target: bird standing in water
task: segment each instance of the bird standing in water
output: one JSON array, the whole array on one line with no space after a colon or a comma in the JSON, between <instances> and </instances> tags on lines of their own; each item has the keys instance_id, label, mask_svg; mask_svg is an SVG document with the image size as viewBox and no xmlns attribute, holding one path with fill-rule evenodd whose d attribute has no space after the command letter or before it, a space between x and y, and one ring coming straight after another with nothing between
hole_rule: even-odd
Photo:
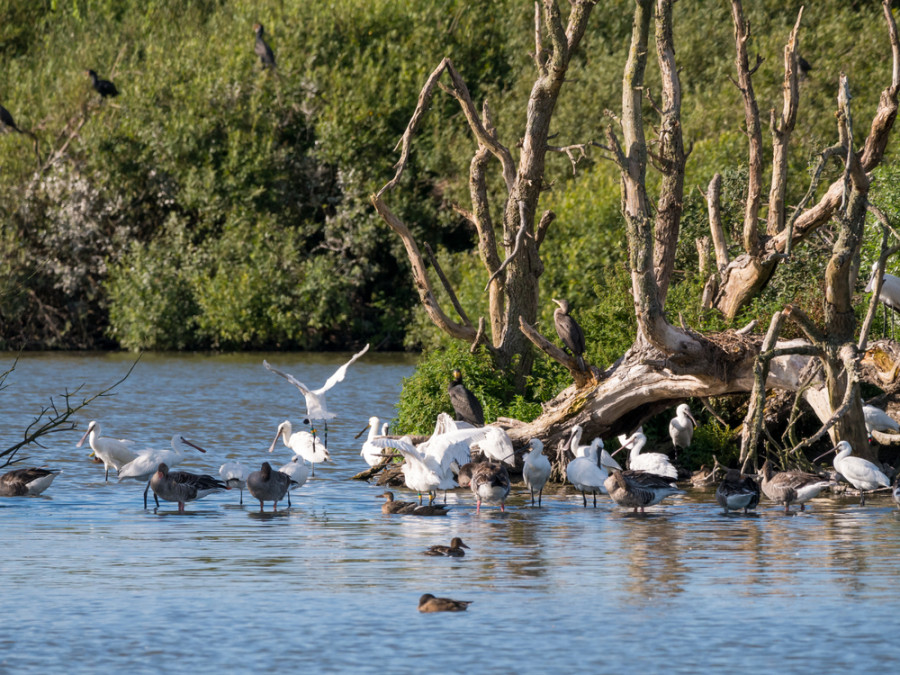
<instances>
[{"instance_id":1,"label":"bird standing in water","mask_svg":"<svg viewBox=\"0 0 900 675\"><path fill-rule=\"evenodd\" d=\"M269 68L275 71L276 65L274 54L271 48L265 41L263 36L264 32L264 26L260 23L256 23L253 28L256 36L254 49L255 53L259 56L263 69Z\"/></svg>"},{"instance_id":2,"label":"bird standing in water","mask_svg":"<svg viewBox=\"0 0 900 675\"><path fill-rule=\"evenodd\" d=\"M229 489L223 482L209 475L196 474L184 471L169 471L169 467L164 463L160 463L150 480L150 485L155 495L166 501L177 502L179 513L184 513L186 502L197 500L216 492Z\"/></svg>"},{"instance_id":3,"label":"bird standing in water","mask_svg":"<svg viewBox=\"0 0 900 675\"><path fill-rule=\"evenodd\" d=\"M458 369L454 369L452 372L453 379L448 387L448 392L450 400L456 414L456 419L461 420L476 426L484 426L484 412L481 404L471 391L462 384L462 372Z\"/></svg>"},{"instance_id":4,"label":"bird standing in water","mask_svg":"<svg viewBox=\"0 0 900 675\"><path fill-rule=\"evenodd\" d=\"M264 501L273 501L273 512L277 511L277 502L283 499L294 481L289 475L272 469L271 465L267 462L263 462L260 470L250 473L247 478L246 485L252 496L260 501L260 512L264 511Z\"/></svg>"},{"instance_id":5,"label":"bird standing in water","mask_svg":"<svg viewBox=\"0 0 900 675\"><path fill-rule=\"evenodd\" d=\"M852 446L846 441L840 441L835 447L814 460L817 461L832 452L837 452L832 464L835 470L856 488L860 491L860 505L864 507L866 492L878 489L880 487L890 487L890 482L886 475L873 463L860 457L851 456Z\"/></svg>"},{"instance_id":6,"label":"bird standing in water","mask_svg":"<svg viewBox=\"0 0 900 675\"><path fill-rule=\"evenodd\" d=\"M93 88L100 94L102 98L112 97L116 97L119 93L114 83L108 80L100 79L94 70L87 70L86 73L91 79Z\"/></svg>"},{"instance_id":7,"label":"bird standing in water","mask_svg":"<svg viewBox=\"0 0 900 675\"><path fill-rule=\"evenodd\" d=\"M567 300L551 299L559 306L554 311L554 323L557 334L565 346L570 350L577 361L579 370L585 370L585 364L583 358L583 354L585 350L585 338L584 333L579 324L569 314L570 306Z\"/></svg>"},{"instance_id":8,"label":"bird standing in water","mask_svg":"<svg viewBox=\"0 0 900 675\"><path fill-rule=\"evenodd\" d=\"M723 507L726 514L731 510L738 510L743 509L745 514L758 505L760 492L758 484L752 478L743 476L738 469L729 469L724 479L719 485L716 491L716 499L719 505Z\"/></svg>"},{"instance_id":9,"label":"bird standing in water","mask_svg":"<svg viewBox=\"0 0 900 675\"><path fill-rule=\"evenodd\" d=\"M805 510L805 502L817 496L825 488L832 483L816 475L800 471L775 472L770 460L766 459L760 471L760 481L762 492L771 500L783 504L786 513L790 511L790 504L794 502L799 503L801 512Z\"/></svg>"},{"instance_id":10,"label":"bird standing in water","mask_svg":"<svg viewBox=\"0 0 900 675\"><path fill-rule=\"evenodd\" d=\"M532 451L524 456L523 475L523 479L531 494L531 504L534 505L534 491L538 490L538 506L541 507L542 491L549 477L552 469L549 459L543 453L543 443L538 439L531 439L529 443Z\"/></svg>"},{"instance_id":11,"label":"bird standing in water","mask_svg":"<svg viewBox=\"0 0 900 675\"><path fill-rule=\"evenodd\" d=\"M11 471L0 476L0 496L35 496L39 495L50 486L56 476L61 472L57 469L35 468L24 468Z\"/></svg>"}]
</instances>

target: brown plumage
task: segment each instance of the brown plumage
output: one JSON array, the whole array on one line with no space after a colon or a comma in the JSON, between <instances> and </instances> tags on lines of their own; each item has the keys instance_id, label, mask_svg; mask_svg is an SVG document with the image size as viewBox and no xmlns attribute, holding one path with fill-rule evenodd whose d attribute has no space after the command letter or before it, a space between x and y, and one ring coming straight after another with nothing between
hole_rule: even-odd
<instances>
[{"instance_id":1,"label":"brown plumage","mask_svg":"<svg viewBox=\"0 0 900 675\"><path fill-rule=\"evenodd\" d=\"M469 486L476 499L476 513L480 512L480 508L482 501L489 503L499 503L501 511L505 511L505 501L510 491L510 480L505 463L494 461L484 461L476 464L472 467L471 480Z\"/></svg>"},{"instance_id":2,"label":"brown plumage","mask_svg":"<svg viewBox=\"0 0 900 675\"><path fill-rule=\"evenodd\" d=\"M613 469L611 475L604 481L604 485L613 501L620 506L631 508L644 512L645 507L655 505L667 496L684 492L674 486L675 480L670 478L643 471L621 471Z\"/></svg>"},{"instance_id":3,"label":"brown plumage","mask_svg":"<svg viewBox=\"0 0 900 675\"><path fill-rule=\"evenodd\" d=\"M37 496L46 490L60 471L56 469L36 468L25 468L14 470L0 476L0 496Z\"/></svg>"},{"instance_id":4,"label":"brown plumage","mask_svg":"<svg viewBox=\"0 0 900 675\"><path fill-rule=\"evenodd\" d=\"M256 37L254 48L255 53L259 56L263 68L270 68L274 70L276 66L274 54L272 50L263 38L264 28L262 24L257 23L253 26Z\"/></svg>"},{"instance_id":5,"label":"brown plumage","mask_svg":"<svg viewBox=\"0 0 900 675\"><path fill-rule=\"evenodd\" d=\"M470 548L458 537L454 537L451 541L449 546L443 545L435 545L424 551L424 555L435 556L458 557L463 557L465 554L464 549Z\"/></svg>"},{"instance_id":6,"label":"brown plumage","mask_svg":"<svg viewBox=\"0 0 900 675\"><path fill-rule=\"evenodd\" d=\"M716 489L716 500L723 508L727 514L729 510L738 510L743 509L745 514L751 509L755 509L759 501L760 490L758 484L752 478L742 475L738 469L728 469L725 478Z\"/></svg>"},{"instance_id":7,"label":"brown plumage","mask_svg":"<svg viewBox=\"0 0 900 675\"><path fill-rule=\"evenodd\" d=\"M831 483L817 475L799 471L776 472L767 458L760 472L762 492L771 500L783 504L785 512L789 512L791 503L796 502L800 504L800 511L805 510L805 502L816 496Z\"/></svg>"},{"instance_id":8,"label":"brown plumage","mask_svg":"<svg viewBox=\"0 0 900 675\"><path fill-rule=\"evenodd\" d=\"M584 333L579 324L569 314L570 306L567 300L551 299L559 306L554 312L554 323L557 334L562 342L572 353L576 359L579 370L585 370L585 364L583 358L583 354L585 350L585 338Z\"/></svg>"},{"instance_id":9,"label":"brown plumage","mask_svg":"<svg viewBox=\"0 0 900 675\"><path fill-rule=\"evenodd\" d=\"M425 594L420 597L418 605L418 611L424 613L440 612L449 611L453 612L460 611L465 611L472 601L460 601L447 598L438 598L430 594Z\"/></svg>"},{"instance_id":10,"label":"brown plumage","mask_svg":"<svg viewBox=\"0 0 900 675\"><path fill-rule=\"evenodd\" d=\"M447 515L449 509L446 506L434 504L428 505L421 505L414 502L395 501L393 492L387 491L378 497L384 497L385 501L382 505L382 513L390 515L398 514L403 515L428 516L442 516Z\"/></svg>"},{"instance_id":11,"label":"brown plumage","mask_svg":"<svg viewBox=\"0 0 900 675\"><path fill-rule=\"evenodd\" d=\"M273 501L273 512L277 510L277 502L284 498L292 483L296 483L289 475L272 469L268 462L263 462L259 471L254 471L248 476L246 485L252 496L260 501L260 513L263 509L264 501Z\"/></svg>"},{"instance_id":12,"label":"brown plumage","mask_svg":"<svg viewBox=\"0 0 900 675\"><path fill-rule=\"evenodd\" d=\"M157 470L150 479L150 486L156 496L166 501L177 502L179 512L184 512L186 502L197 500L213 493L228 489L224 483L212 476L181 471L169 471L169 467L164 463L159 463Z\"/></svg>"}]
</instances>

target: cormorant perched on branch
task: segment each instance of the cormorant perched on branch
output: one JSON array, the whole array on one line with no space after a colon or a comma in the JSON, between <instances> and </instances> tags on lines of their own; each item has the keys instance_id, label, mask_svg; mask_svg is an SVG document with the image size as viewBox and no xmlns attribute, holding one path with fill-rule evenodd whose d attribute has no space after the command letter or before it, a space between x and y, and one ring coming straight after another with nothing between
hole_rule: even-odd
<instances>
[{"instance_id":1,"label":"cormorant perched on branch","mask_svg":"<svg viewBox=\"0 0 900 675\"><path fill-rule=\"evenodd\" d=\"M452 372L453 379L448 387L448 393L453 407L455 411L457 420L461 420L476 426L484 426L484 413L481 404L471 391L466 388L462 383L462 375L460 369L454 369Z\"/></svg>"},{"instance_id":2,"label":"cormorant perched on branch","mask_svg":"<svg viewBox=\"0 0 900 675\"><path fill-rule=\"evenodd\" d=\"M557 334L565 346L570 350L577 361L579 370L585 370L585 364L582 356L585 350L585 337L583 331L577 322L569 314L570 305L567 300L552 300L560 306L554 312L554 321Z\"/></svg>"},{"instance_id":3,"label":"cormorant perched on branch","mask_svg":"<svg viewBox=\"0 0 900 675\"><path fill-rule=\"evenodd\" d=\"M263 68L269 68L276 69L276 64L274 54L272 50L263 38L264 28L261 23L255 23L254 28L256 36L254 51L260 58Z\"/></svg>"},{"instance_id":4,"label":"cormorant perched on branch","mask_svg":"<svg viewBox=\"0 0 900 675\"><path fill-rule=\"evenodd\" d=\"M93 88L104 98L117 96L119 93L114 83L108 80L100 79L94 70L87 70L86 72L91 78Z\"/></svg>"}]
</instances>

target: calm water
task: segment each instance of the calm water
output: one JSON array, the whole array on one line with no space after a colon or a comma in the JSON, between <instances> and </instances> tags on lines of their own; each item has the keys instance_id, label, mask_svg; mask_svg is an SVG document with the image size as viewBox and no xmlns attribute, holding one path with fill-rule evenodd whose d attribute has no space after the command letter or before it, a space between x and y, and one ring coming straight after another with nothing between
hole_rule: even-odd
<instances>
[{"instance_id":1,"label":"calm water","mask_svg":"<svg viewBox=\"0 0 900 675\"><path fill-rule=\"evenodd\" d=\"M896 661L895 642L900 606L895 584L900 574L900 514L886 498L874 498L862 509L853 500L817 499L806 513L788 516L766 503L757 516L722 516L710 491L692 490L640 517L615 509L606 497L596 509L581 507L581 495L547 494L541 511L525 505L523 489L515 487L506 515L493 508L476 516L468 493L450 494L453 509L447 518L383 517L377 487L346 479L364 467L354 435L372 415L390 419L404 377L412 373L413 361L394 355L369 354L351 367L346 380L329 394L329 406L340 416L328 429L333 463L317 466L316 477L294 494L292 509L261 516L249 494L241 507L235 490L189 504L185 516L167 502L156 512L142 509L142 485L103 481L103 470L75 446L90 419L98 419L105 434L163 447L176 431L210 450L189 457L181 467L214 474L224 460L287 462L291 453L280 444L271 456L266 451L280 421L301 419L302 399L287 383L261 368L262 356L145 356L114 396L97 401L78 420L80 430L58 435L28 452L33 462L64 469L43 498L0 499L0 585L5 618L0 624L0 671L279 671L300 666L320 671L505 673L665 671L690 673L718 668L742 672L776 669L781 673L881 669ZM0 448L14 443L39 406L66 387L85 383L88 393L112 382L128 370L129 356L25 355L0 394ZM346 355L264 355L311 386L320 386ZM425 592L475 601L466 614L418 615L416 599ZM472 547L464 559L429 558L421 550L459 535Z\"/></svg>"}]
</instances>

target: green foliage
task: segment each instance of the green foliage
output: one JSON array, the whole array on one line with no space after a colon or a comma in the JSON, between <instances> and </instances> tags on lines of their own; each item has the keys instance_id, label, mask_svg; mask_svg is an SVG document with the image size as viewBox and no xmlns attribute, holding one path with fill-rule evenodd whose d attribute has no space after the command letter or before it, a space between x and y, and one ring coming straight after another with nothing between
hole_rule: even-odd
<instances>
[{"instance_id":1,"label":"green foliage","mask_svg":"<svg viewBox=\"0 0 900 675\"><path fill-rule=\"evenodd\" d=\"M713 418L696 428L692 439L691 446L683 452L682 463L692 470L696 470L703 466L712 467L716 458L723 467L736 466L739 460L740 450L740 435L738 430L724 426Z\"/></svg>"}]
</instances>

